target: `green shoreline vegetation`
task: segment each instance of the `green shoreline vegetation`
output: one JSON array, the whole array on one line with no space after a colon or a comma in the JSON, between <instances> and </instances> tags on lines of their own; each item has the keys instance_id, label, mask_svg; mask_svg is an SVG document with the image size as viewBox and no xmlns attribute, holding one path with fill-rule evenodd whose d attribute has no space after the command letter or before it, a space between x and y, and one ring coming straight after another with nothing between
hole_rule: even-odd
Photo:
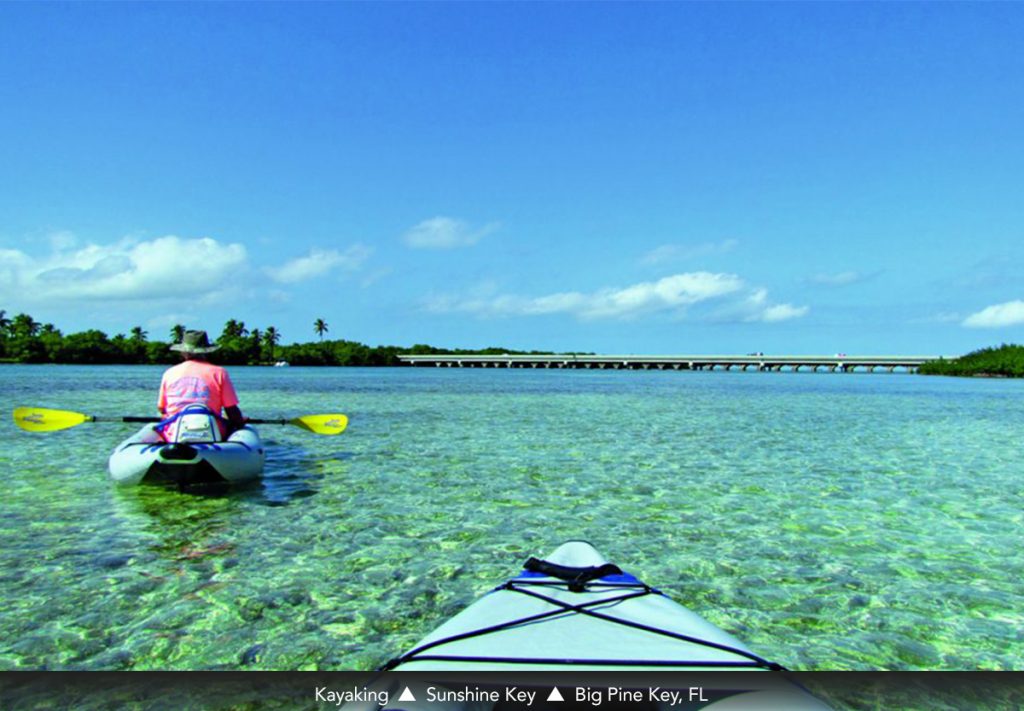
<instances>
[{"instance_id":1,"label":"green shoreline vegetation","mask_svg":"<svg viewBox=\"0 0 1024 711\"><path fill-rule=\"evenodd\" d=\"M52 324L36 322L30 315L21 313L9 318L6 311L0 309L0 363L109 364L170 364L178 361L178 355L168 349L171 344L180 341L186 326L178 324L170 329L167 341L149 340L148 333L140 326L133 327L127 335L119 333L112 337L96 328L65 335ZM315 319L312 330L320 340L281 346L279 331L273 326L249 329L243 322L231 319L225 325L216 341L221 347L216 356L216 362L226 365L271 365L280 361L295 365L332 366L399 366L398 354L430 355L548 354L540 351L516 351L498 347L475 350L453 350L418 344L408 348L390 345L372 347L355 341L323 339L329 328L324 319Z\"/></svg>"},{"instance_id":2,"label":"green shoreline vegetation","mask_svg":"<svg viewBox=\"0 0 1024 711\"><path fill-rule=\"evenodd\" d=\"M280 361L293 365L330 366L400 366L399 354L428 355L491 355L500 354L549 355L551 351L520 351L499 347L480 349L448 349L422 344L405 347L388 345L369 346L359 342L340 339L323 339L329 328L324 319L314 320L312 331L319 337L317 341L280 345L280 332L272 325L265 328L247 328L244 322L233 319L226 322L216 342L221 346L216 358L218 362L227 365L270 365ZM36 322L30 315L21 313L9 318L6 311L0 309L0 363L107 364L170 364L177 361L176 354L168 349L171 344L180 340L186 326L178 324L170 329L167 341L149 340L147 332L140 326L133 327L127 335L119 333L111 337L96 328L65 335L52 324ZM1024 346L1004 344L1000 346L981 349L955 359L941 359L923 364L917 372L928 375L991 377L1024 377Z\"/></svg>"},{"instance_id":3,"label":"green shoreline vegetation","mask_svg":"<svg viewBox=\"0 0 1024 711\"><path fill-rule=\"evenodd\" d=\"M1012 344L1004 344L998 347L991 347L978 350L953 360L941 359L927 362L920 366L919 373L929 375L966 376L983 377L1024 377L1024 346Z\"/></svg>"}]
</instances>

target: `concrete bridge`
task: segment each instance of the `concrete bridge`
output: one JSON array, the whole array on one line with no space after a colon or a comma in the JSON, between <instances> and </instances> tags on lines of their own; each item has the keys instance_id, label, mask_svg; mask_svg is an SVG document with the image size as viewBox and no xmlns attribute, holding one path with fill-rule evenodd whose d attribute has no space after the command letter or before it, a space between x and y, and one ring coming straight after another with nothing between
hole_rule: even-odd
<instances>
[{"instance_id":1,"label":"concrete bridge","mask_svg":"<svg viewBox=\"0 0 1024 711\"><path fill-rule=\"evenodd\" d=\"M564 354L542 355L399 355L399 361L412 366L499 368L623 369L640 370L719 370L792 371L873 372L878 369L888 372L916 372L920 365L931 360L937 360L941 356L854 356L843 354L828 356L802 355L673 355L655 356L633 355L584 355Z\"/></svg>"}]
</instances>

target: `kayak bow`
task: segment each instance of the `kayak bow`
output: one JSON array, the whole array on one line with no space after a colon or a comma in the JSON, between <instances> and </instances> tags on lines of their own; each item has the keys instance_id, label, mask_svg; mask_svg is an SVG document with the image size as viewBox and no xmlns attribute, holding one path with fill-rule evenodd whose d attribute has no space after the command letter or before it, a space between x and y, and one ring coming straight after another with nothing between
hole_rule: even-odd
<instances>
[{"instance_id":1,"label":"kayak bow","mask_svg":"<svg viewBox=\"0 0 1024 711\"><path fill-rule=\"evenodd\" d=\"M529 559L521 572L436 629L411 650L385 664L383 670L553 670L571 668L583 670L782 670L786 669L757 655L735 638L603 558L589 543L573 540L559 547L547 560Z\"/></svg>"}]
</instances>

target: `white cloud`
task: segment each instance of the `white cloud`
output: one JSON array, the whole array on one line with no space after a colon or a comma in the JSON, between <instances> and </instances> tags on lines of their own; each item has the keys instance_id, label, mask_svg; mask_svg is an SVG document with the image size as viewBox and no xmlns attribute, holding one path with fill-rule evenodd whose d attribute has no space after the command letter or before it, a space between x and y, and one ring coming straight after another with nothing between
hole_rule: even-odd
<instances>
[{"instance_id":1,"label":"white cloud","mask_svg":"<svg viewBox=\"0 0 1024 711\"><path fill-rule=\"evenodd\" d=\"M190 239L168 236L146 241L127 239L108 245L89 244L79 248L71 235L63 233L50 240L55 252L39 259L17 250L0 250L0 295L9 298L16 292L19 301L42 302L58 299L84 301L149 299L167 297L201 299L221 290L247 268L247 253L242 244L222 244L210 238Z\"/></svg>"},{"instance_id":2,"label":"white cloud","mask_svg":"<svg viewBox=\"0 0 1024 711\"><path fill-rule=\"evenodd\" d=\"M836 273L819 273L812 276L806 280L811 283L824 286L837 287L846 286L865 281L877 275L877 272L865 274L865 273L852 270L849 270Z\"/></svg>"},{"instance_id":3,"label":"white cloud","mask_svg":"<svg viewBox=\"0 0 1024 711\"><path fill-rule=\"evenodd\" d=\"M78 245L78 237L69 231L58 231L50 234L48 237L51 246L55 252L66 251Z\"/></svg>"},{"instance_id":4,"label":"white cloud","mask_svg":"<svg viewBox=\"0 0 1024 711\"><path fill-rule=\"evenodd\" d=\"M674 275L660 279L656 282L645 282L617 290L605 290L594 295L583 307L581 315L587 318L617 317L634 315L641 312L655 310L676 309L737 291L742 288L743 281L737 276L730 274L716 274L705 272L695 272Z\"/></svg>"},{"instance_id":5,"label":"white cloud","mask_svg":"<svg viewBox=\"0 0 1024 711\"><path fill-rule=\"evenodd\" d=\"M382 267L363 276L360 283L360 287L367 288L389 276L393 273L393 268L389 267Z\"/></svg>"},{"instance_id":6,"label":"white cloud","mask_svg":"<svg viewBox=\"0 0 1024 711\"><path fill-rule=\"evenodd\" d=\"M168 335L172 327L179 324L187 326L198 322L199 318L198 314L191 312L174 312L155 316L149 319L145 323L146 327L150 330L150 336L156 339L169 339Z\"/></svg>"},{"instance_id":7,"label":"white cloud","mask_svg":"<svg viewBox=\"0 0 1024 711\"><path fill-rule=\"evenodd\" d=\"M939 323L943 324L954 323L961 323L964 319L963 313L944 311L908 319L908 323L919 324L934 324Z\"/></svg>"},{"instance_id":8,"label":"white cloud","mask_svg":"<svg viewBox=\"0 0 1024 711\"><path fill-rule=\"evenodd\" d=\"M421 222L410 229L402 237L407 246L417 249L452 249L460 247L472 246L485 236L495 231L499 227L495 222L474 230L467 222L453 218L438 216Z\"/></svg>"},{"instance_id":9,"label":"white cloud","mask_svg":"<svg viewBox=\"0 0 1024 711\"><path fill-rule=\"evenodd\" d=\"M768 301L767 289L759 288L750 293L744 301L737 308L737 312L742 314L742 320L748 322L758 322L773 323L802 317L809 312L809 307L805 306L796 307L790 304L773 304Z\"/></svg>"},{"instance_id":10,"label":"white cloud","mask_svg":"<svg viewBox=\"0 0 1024 711\"><path fill-rule=\"evenodd\" d=\"M570 314L583 319L632 318L645 314L663 312L681 312L691 305L722 298L740 292L744 287L743 279L734 274L699 272L672 275L653 282L643 282L622 288L606 288L591 293L561 292L538 297L525 297L510 295L477 294L462 299L448 295L435 297L427 302L427 309L436 313L460 312L486 316L529 316L553 314Z\"/></svg>"},{"instance_id":11,"label":"white cloud","mask_svg":"<svg viewBox=\"0 0 1024 711\"><path fill-rule=\"evenodd\" d=\"M721 254L730 252L738 246L739 242L733 238L717 242L707 242L694 245L666 244L658 247L646 253L639 259L639 263L643 266L653 267L675 262L716 254Z\"/></svg>"},{"instance_id":12,"label":"white cloud","mask_svg":"<svg viewBox=\"0 0 1024 711\"><path fill-rule=\"evenodd\" d=\"M360 268L373 251L364 245L357 243L343 252L314 248L305 256L296 258L287 262L279 267L269 267L265 270L276 282L288 284L304 281L321 276L335 269L342 269L348 271L354 271Z\"/></svg>"},{"instance_id":13,"label":"white cloud","mask_svg":"<svg viewBox=\"0 0 1024 711\"><path fill-rule=\"evenodd\" d=\"M770 323L788 320L805 316L809 311L809 307L805 306L797 307L787 303L768 306L761 312L759 320Z\"/></svg>"},{"instance_id":14,"label":"white cloud","mask_svg":"<svg viewBox=\"0 0 1024 711\"><path fill-rule=\"evenodd\" d=\"M26 272L31 268L32 260L25 254L17 250L5 249L0 249L0 294L8 298L12 290L23 291L22 286Z\"/></svg>"},{"instance_id":15,"label":"white cloud","mask_svg":"<svg viewBox=\"0 0 1024 711\"><path fill-rule=\"evenodd\" d=\"M1024 324L1024 301L1016 300L990 306L969 316L962 322L963 326L974 328L996 328Z\"/></svg>"}]
</instances>

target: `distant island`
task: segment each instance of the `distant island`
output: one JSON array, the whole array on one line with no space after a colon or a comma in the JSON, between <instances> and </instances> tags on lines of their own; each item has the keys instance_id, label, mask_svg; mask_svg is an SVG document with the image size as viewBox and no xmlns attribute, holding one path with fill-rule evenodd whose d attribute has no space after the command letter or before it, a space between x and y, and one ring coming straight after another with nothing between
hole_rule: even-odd
<instances>
[{"instance_id":1,"label":"distant island","mask_svg":"<svg viewBox=\"0 0 1024 711\"><path fill-rule=\"evenodd\" d=\"M1004 344L998 347L993 347L977 350L953 360L940 359L935 361L930 361L920 366L919 374L935 375L989 377L1024 377L1024 345Z\"/></svg>"},{"instance_id":2,"label":"distant island","mask_svg":"<svg viewBox=\"0 0 1024 711\"><path fill-rule=\"evenodd\" d=\"M119 333L111 337L99 330L93 329L65 335L52 324L36 322L30 315L22 313L9 318L6 311L0 310L0 362L13 363L98 364L171 364L178 361L178 355L169 349L170 345L179 341L187 326L178 323L169 330L168 340L150 340L148 332L140 326L133 327L128 334ZM249 328L241 321L230 319L219 334L210 330L209 335L221 347L214 357L217 363L228 365L272 365L278 362L286 362L291 365L340 366L400 366L399 354L438 355L551 354L543 351L516 351L500 347L472 350L444 349L422 344L405 347L385 345L372 347L355 341L324 339L330 328L323 319L315 319L310 330L319 340L281 346L279 331L273 326Z\"/></svg>"}]
</instances>

